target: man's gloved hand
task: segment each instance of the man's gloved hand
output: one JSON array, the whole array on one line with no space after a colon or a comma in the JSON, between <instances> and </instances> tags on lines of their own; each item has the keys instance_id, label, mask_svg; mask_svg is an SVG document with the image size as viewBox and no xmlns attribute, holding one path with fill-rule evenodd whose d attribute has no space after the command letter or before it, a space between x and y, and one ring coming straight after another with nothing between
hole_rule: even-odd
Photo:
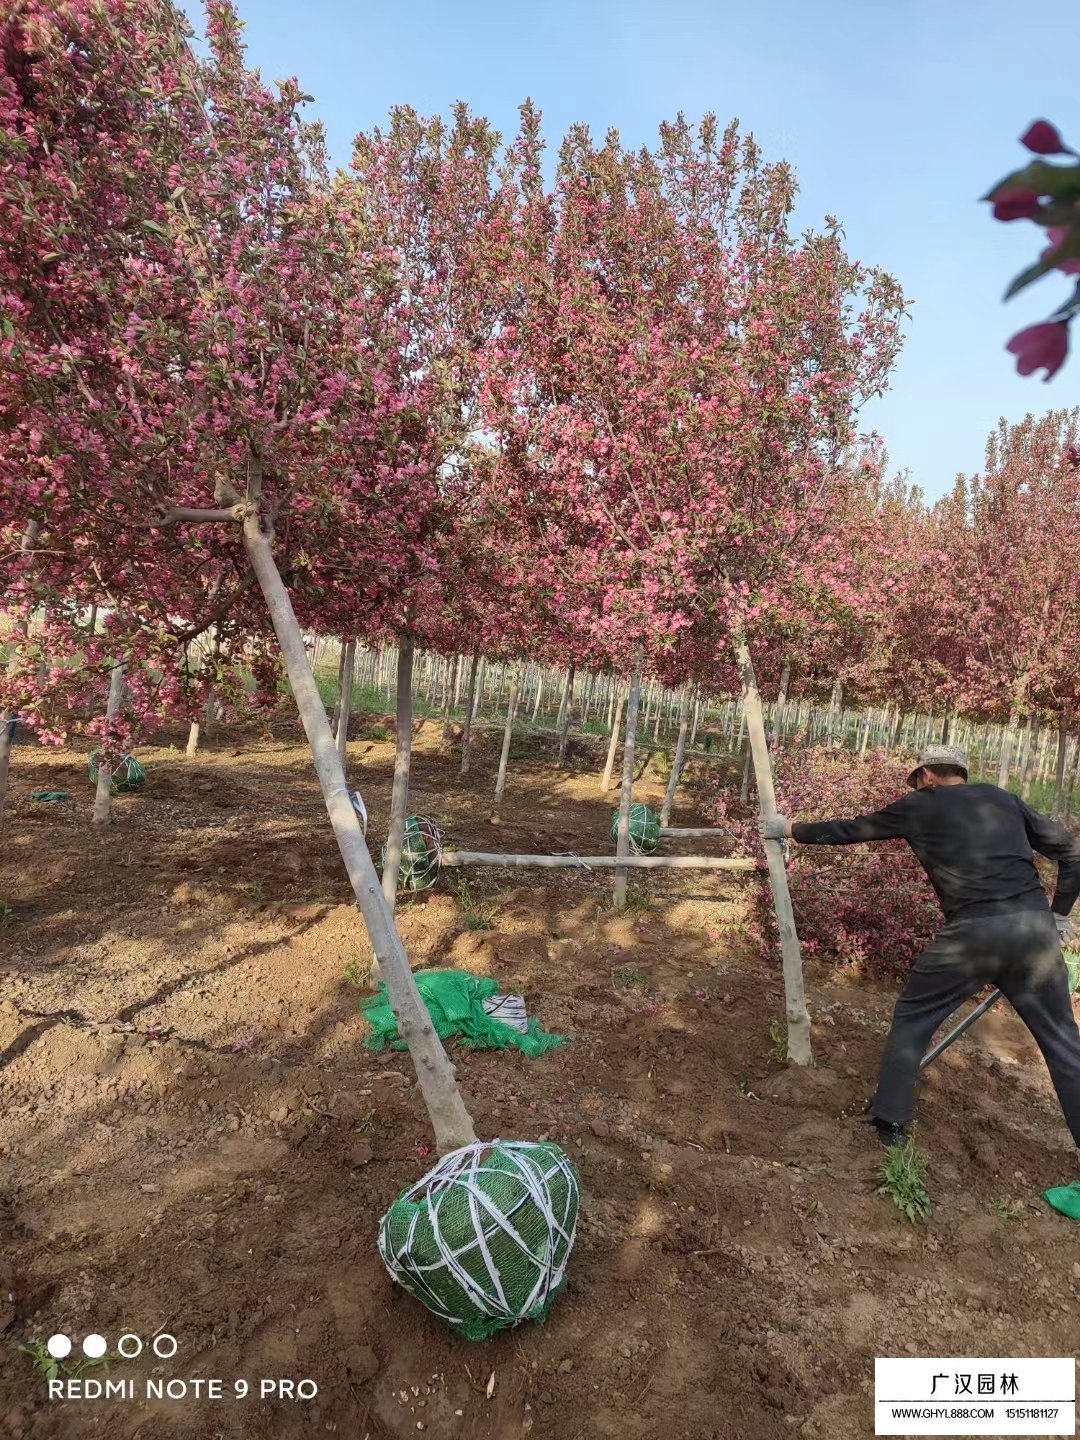
<instances>
[{"instance_id":1,"label":"man's gloved hand","mask_svg":"<svg viewBox=\"0 0 1080 1440\"><path fill-rule=\"evenodd\" d=\"M786 816L777 815L772 817L761 819L759 823L759 832L764 839L782 840L788 838L789 834L790 823Z\"/></svg>"},{"instance_id":2,"label":"man's gloved hand","mask_svg":"<svg viewBox=\"0 0 1080 1440\"><path fill-rule=\"evenodd\" d=\"M1073 923L1070 916L1065 916L1054 913L1054 918L1062 945L1067 948L1074 939Z\"/></svg>"}]
</instances>

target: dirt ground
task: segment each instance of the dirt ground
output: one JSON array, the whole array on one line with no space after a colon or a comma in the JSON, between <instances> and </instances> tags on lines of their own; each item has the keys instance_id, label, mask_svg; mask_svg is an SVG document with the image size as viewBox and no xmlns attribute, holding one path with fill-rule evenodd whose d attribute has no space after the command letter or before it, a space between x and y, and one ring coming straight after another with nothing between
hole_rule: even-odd
<instances>
[{"instance_id":1,"label":"dirt ground","mask_svg":"<svg viewBox=\"0 0 1080 1440\"><path fill-rule=\"evenodd\" d=\"M792 1435L838 1440L871 1435L875 1355L1058 1355L1076 1350L1080 1232L1041 1201L1042 1189L1075 1177L1073 1153L1038 1055L1013 1016L992 1014L930 1071L920 1101L920 1137L931 1158L932 1218L915 1228L876 1189L881 1150L858 1116L868 1097L892 999L886 990L810 972L816 1069L794 1073L771 1056L770 1022L783 1013L780 970L751 956L740 930L744 879L691 872L646 880L625 916L609 908L610 874L477 871L468 877L475 898L497 907L491 930L471 930L448 882L400 910L400 927L415 966L460 966L524 994L531 1012L570 1043L544 1057L454 1052L481 1135L558 1141L581 1168L583 1207L567 1287L544 1326L526 1326L478 1346L456 1338L388 1279L373 1242L381 1213L428 1165L431 1139L407 1057L372 1055L347 969L371 963L300 734L284 722L270 731L222 734L191 760L169 744L140 751L150 776L142 796L121 798L109 833L92 833L84 753L16 747L0 861L0 1055L0 1428L2 1440L341 1436L489 1440L522 1436L769 1440ZM412 809L437 819L460 845L478 849L608 851L611 805L587 756L562 774L543 756L514 760L501 816L491 814L497 741L485 741L466 780L429 721L417 736ZM113 1361L82 1378L187 1380L186 1397L52 1401L28 1347L58 1332L81 1337L173 1334L176 1357ZM356 719L349 771L366 796L376 853L389 798L392 743L370 740L371 717ZM261 1380L314 1381L316 1398L259 1397ZM193 1396L197 1378L224 1381L224 1399ZM31 789L67 789L63 805L31 802ZM657 804L661 781L647 772L636 795ZM692 791L675 818L697 819Z\"/></svg>"}]
</instances>

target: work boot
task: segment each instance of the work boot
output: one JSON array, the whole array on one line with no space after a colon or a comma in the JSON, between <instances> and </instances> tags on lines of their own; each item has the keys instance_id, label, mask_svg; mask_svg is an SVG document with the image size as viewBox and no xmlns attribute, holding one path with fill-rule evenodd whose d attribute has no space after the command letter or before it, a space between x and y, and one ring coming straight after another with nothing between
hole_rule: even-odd
<instances>
[{"instance_id":1,"label":"work boot","mask_svg":"<svg viewBox=\"0 0 1080 1440\"><path fill-rule=\"evenodd\" d=\"M907 1141L907 1134L903 1125L883 1120L877 1117L871 1117L871 1121L883 1146L887 1148L902 1147Z\"/></svg>"}]
</instances>

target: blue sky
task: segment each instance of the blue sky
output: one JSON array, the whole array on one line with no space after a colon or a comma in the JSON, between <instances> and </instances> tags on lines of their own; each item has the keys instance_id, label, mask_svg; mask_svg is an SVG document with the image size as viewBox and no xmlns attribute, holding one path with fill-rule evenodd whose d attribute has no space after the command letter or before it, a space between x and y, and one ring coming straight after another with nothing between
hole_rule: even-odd
<instances>
[{"instance_id":1,"label":"blue sky","mask_svg":"<svg viewBox=\"0 0 1080 1440\"><path fill-rule=\"evenodd\" d=\"M801 184L799 221L808 227L830 212L841 218L852 255L893 271L913 303L906 344L888 396L867 409L863 421L884 434L891 462L933 498L949 487L957 472L980 468L986 435L998 420L1077 403L1078 359L1049 384L1017 378L1003 344L1022 325L1045 318L1068 292L1068 282L1050 276L1005 306L1000 299L1010 278L1034 258L1042 235L1030 223L995 224L977 197L1025 157L1016 139L1040 115L1080 137L1071 63L1080 25L1063 20L1064 9L991 0L750 0L746 3L533 0L528 6L497 1L240 0L251 61L269 80L295 74L316 102L309 110L325 123L335 161L347 163L352 135L382 122L393 103L410 103L424 114L444 113L460 98L510 136L521 100L529 96L543 110L546 136L555 146L571 122L587 121L599 135L614 124L627 144L651 143L661 120L683 111L693 120L712 110L724 121L736 115L771 158L789 160Z\"/></svg>"}]
</instances>

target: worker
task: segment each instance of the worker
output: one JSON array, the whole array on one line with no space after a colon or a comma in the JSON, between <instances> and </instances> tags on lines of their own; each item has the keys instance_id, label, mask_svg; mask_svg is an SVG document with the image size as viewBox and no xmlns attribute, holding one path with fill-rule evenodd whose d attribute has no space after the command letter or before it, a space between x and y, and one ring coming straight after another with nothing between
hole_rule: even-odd
<instances>
[{"instance_id":1,"label":"worker","mask_svg":"<svg viewBox=\"0 0 1080 1440\"><path fill-rule=\"evenodd\" d=\"M1075 1144L1080 1148L1080 1033L1074 1016L1062 946L1070 937L1069 914L1080 891L1080 844L1063 825L1037 813L1011 792L989 783L969 784L967 755L958 748L938 744L923 751L907 780L909 792L879 811L853 819L796 823L781 815L760 822L764 838L789 839L804 845L838 845L894 839L906 840L926 872L944 911L944 924L916 960L897 1002L868 1116L885 1146L902 1145L914 1111L914 1092L922 1058L936 1029L964 1002L990 983L999 988L1023 1019L1042 1052ZM1034 851L1058 863L1056 891L1049 905L1035 865Z\"/></svg>"}]
</instances>

